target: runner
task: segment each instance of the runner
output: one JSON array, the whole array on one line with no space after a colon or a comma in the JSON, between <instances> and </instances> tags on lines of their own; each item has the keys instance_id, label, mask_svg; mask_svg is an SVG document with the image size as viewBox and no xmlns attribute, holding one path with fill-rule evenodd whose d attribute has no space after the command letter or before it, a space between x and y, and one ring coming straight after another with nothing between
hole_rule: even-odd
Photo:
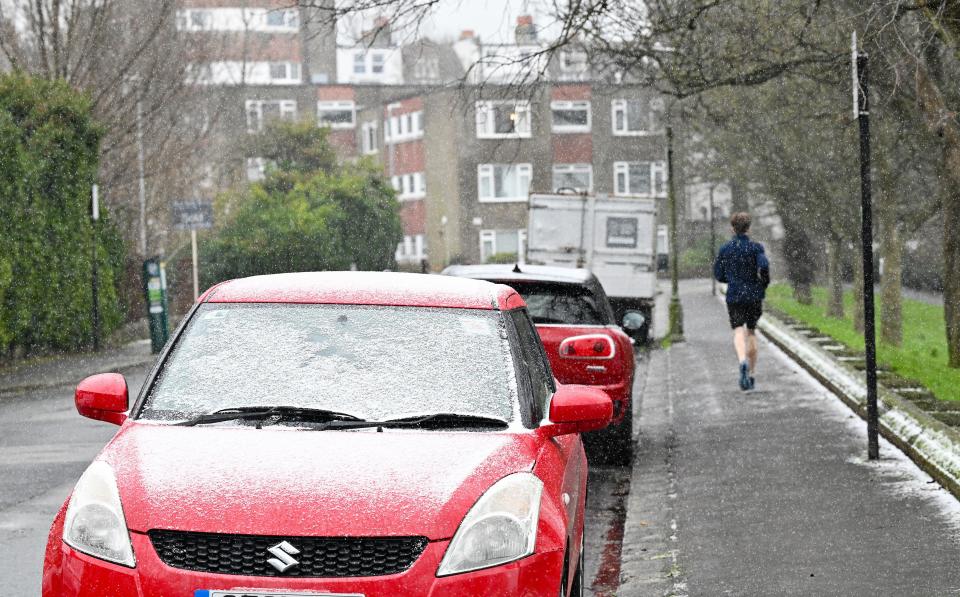
<instances>
[{"instance_id":1,"label":"runner","mask_svg":"<svg viewBox=\"0 0 960 597\"><path fill-rule=\"evenodd\" d=\"M769 281L769 263L762 244L751 241L747 235L751 224L751 216L743 211L732 215L730 222L735 236L721 247L714 265L714 276L720 282L727 283L726 300L730 324L734 332L734 344L739 364L739 385L742 390L752 390L755 384L754 374L757 360L757 344L755 330L758 321L762 314L762 304Z\"/></svg>"}]
</instances>

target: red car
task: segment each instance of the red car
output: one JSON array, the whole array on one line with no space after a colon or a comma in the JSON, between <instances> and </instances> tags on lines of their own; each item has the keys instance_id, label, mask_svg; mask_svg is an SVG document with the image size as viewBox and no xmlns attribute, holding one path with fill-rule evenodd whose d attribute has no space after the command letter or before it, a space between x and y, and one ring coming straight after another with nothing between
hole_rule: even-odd
<instances>
[{"instance_id":1,"label":"red car","mask_svg":"<svg viewBox=\"0 0 960 597\"><path fill-rule=\"evenodd\" d=\"M584 384L601 388L609 394L614 404L613 424L603 431L585 436L589 455L597 461L615 464L628 464L633 454L632 429L632 392L635 367L633 341L615 321L613 311L601 284L589 270L531 265L490 265L452 266L445 269L445 274L506 284L517 290L524 299L544 345L554 374L561 384ZM640 328L646 323L640 312L628 312L622 322L627 331Z\"/></svg>"},{"instance_id":2,"label":"red car","mask_svg":"<svg viewBox=\"0 0 960 597\"><path fill-rule=\"evenodd\" d=\"M579 433L606 427L613 413L609 396L593 387L556 385L522 297L506 286L440 276L348 272L273 275L228 281L207 290L179 328L131 406L124 377L107 373L85 379L76 390L76 405L81 415L121 425L117 434L84 473L56 517L47 544L43 581L43 596L277 597L506 595L549 596L581 594L587 464Z\"/></svg>"}]
</instances>

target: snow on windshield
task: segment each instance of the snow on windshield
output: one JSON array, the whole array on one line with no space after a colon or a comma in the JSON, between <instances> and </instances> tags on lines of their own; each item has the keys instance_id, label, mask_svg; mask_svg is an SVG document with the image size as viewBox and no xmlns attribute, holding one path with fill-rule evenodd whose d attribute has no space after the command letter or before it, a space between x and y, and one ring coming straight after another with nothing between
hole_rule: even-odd
<instances>
[{"instance_id":1,"label":"snow on windshield","mask_svg":"<svg viewBox=\"0 0 960 597\"><path fill-rule=\"evenodd\" d=\"M149 397L143 415L148 418L175 418L233 407L282 405L335 410L371 420L434 412L468 413L510 420L513 414L515 380L506 337L498 311L328 305L211 305L202 306L173 351Z\"/></svg>"}]
</instances>

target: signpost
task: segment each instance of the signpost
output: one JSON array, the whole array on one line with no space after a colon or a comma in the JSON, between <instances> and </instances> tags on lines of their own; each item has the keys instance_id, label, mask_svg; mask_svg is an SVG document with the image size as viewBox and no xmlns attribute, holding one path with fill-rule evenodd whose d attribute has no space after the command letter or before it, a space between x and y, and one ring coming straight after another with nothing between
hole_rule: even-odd
<instances>
[{"instance_id":1,"label":"signpost","mask_svg":"<svg viewBox=\"0 0 960 597\"><path fill-rule=\"evenodd\" d=\"M210 229L213 224L213 211L212 202L195 200L191 201L174 202L173 207L173 224L175 229L182 230L190 230L191 234L193 293L195 302L199 295L198 268L197 229Z\"/></svg>"},{"instance_id":2,"label":"signpost","mask_svg":"<svg viewBox=\"0 0 960 597\"><path fill-rule=\"evenodd\" d=\"M167 341L169 334L167 307L166 282L164 265L158 256L143 261L143 273L144 295L148 310L149 327L152 352L159 353Z\"/></svg>"},{"instance_id":3,"label":"signpost","mask_svg":"<svg viewBox=\"0 0 960 597\"><path fill-rule=\"evenodd\" d=\"M867 413L868 459L872 460L879 459L875 319L874 298L871 182L868 74L868 55L858 52L856 32L852 36L851 53L854 115L859 124L861 193L863 286L865 357L867 393Z\"/></svg>"},{"instance_id":4,"label":"signpost","mask_svg":"<svg viewBox=\"0 0 960 597\"><path fill-rule=\"evenodd\" d=\"M98 352L100 348L100 340L101 332L100 327L98 269L98 232L97 228L99 217L98 184L93 184L91 188L92 254L92 278L91 282L92 296L92 346L94 351Z\"/></svg>"}]
</instances>

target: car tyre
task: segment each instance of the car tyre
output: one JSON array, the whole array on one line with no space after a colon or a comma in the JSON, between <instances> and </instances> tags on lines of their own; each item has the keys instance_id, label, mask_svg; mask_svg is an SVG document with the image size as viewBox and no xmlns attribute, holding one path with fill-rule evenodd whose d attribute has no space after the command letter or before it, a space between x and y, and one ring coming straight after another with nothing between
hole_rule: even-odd
<instances>
[{"instance_id":1,"label":"car tyre","mask_svg":"<svg viewBox=\"0 0 960 597\"><path fill-rule=\"evenodd\" d=\"M581 539L581 547L576 570L574 574L574 579L570 593L570 597L583 597L584 593L584 584L583 580L584 572L584 552L583 539Z\"/></svg>"},{"instance_id":2,"label":"car tyre","mask_svg":"<svg viewBox=\"0 0 960 597\"><path fill-rule=\"evenodd\" d=\"M634 449L632 427L632 409L628 409L620 423L608 427L600 431L591 433L584 437L590 464L604 465L625 466L631 465Z\"/></svg>"}]
</instances>

